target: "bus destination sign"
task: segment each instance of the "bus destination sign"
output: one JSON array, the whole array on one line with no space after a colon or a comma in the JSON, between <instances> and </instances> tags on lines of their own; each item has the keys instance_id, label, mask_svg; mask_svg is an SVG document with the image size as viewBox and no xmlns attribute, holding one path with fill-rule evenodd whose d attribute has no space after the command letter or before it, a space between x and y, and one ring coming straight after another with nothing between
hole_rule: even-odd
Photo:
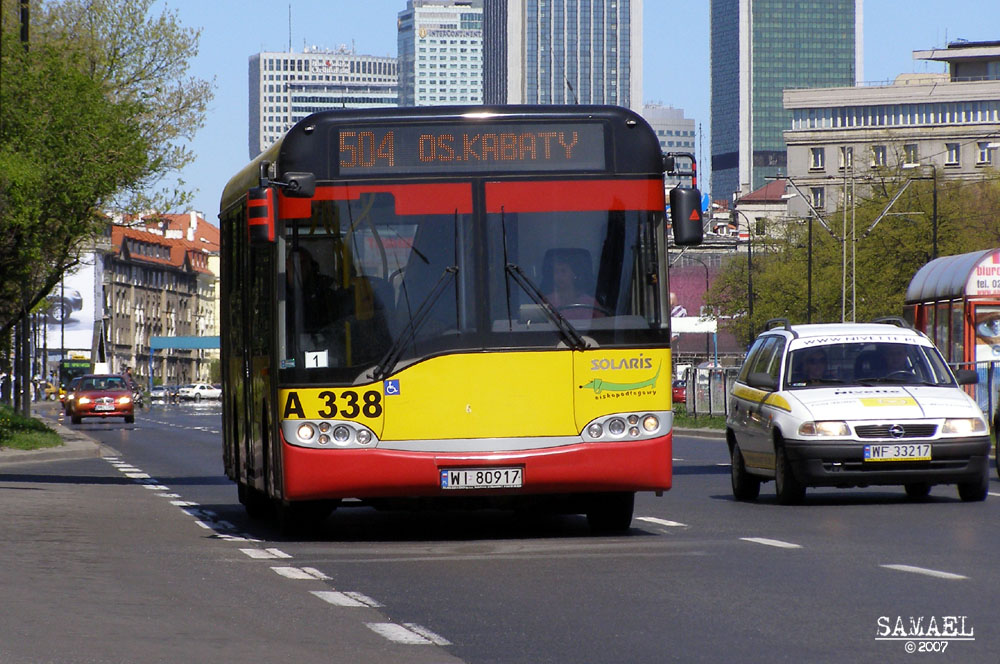
<instances>
[{"instance_id":1,"label":"bus destination sign","mask_svg":"<svg viewBox=\"0 0 1000 664\"><path fill-rule=\"evenodd\" d=\"M339 129L339 167L341 175L375 175L459 172L539 171L557 169L592 171L605 170L605 135L603 123L470 124L399 125L391 127L375 126Z\"/></svg>"}]
</instances>

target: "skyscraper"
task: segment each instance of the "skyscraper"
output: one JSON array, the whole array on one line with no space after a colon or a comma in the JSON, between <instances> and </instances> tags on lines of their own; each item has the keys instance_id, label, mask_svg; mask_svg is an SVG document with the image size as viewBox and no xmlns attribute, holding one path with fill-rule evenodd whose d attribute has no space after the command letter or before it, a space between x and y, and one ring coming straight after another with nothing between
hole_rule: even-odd
<instances>
[{"instance_id":1,"label":"skyscraper","mask_svg":"<svg viewBox=\"0 0 1000 664\"><path fill-rule=\"evenodd\" d=\"M398 56L399 62L400 106L419 106L449 104L478 104L482 102L482 0L407 0L406 9L398 13Z\"/></svg>"},{"instance_id":2,"label":"skyscraper","mask_svg":"<svg viewBox=\"0 0 1000 664\"><path fill-rule=\"evenodd\" d=\"M587 103L612 104L642 110L642 0L484 0L484 101L488 104L562 104Z\"/></svg>"},{"instance_id":3,"label":"skyscraper","mask_svg":"<svg viewBox=\"0 0 1000 664\"><path fill-rule=\"evenodd\" d=\"M825 0L821 2L791 2L787 0L711 0L711 190L713 198L728 198L735 192L747 193L763 185L766 177L787 172L787 154L782 132L791 127L791 112L782 108L783 89L849 86L862 79L862 18L863 0Z\"/></svg>"},{"instance_id":4,"label":"skyscraper","mask_svg":"<svg viewBox=\"0 0 1000 664\"><path fill-rule=\"evenodd\" d=\"M295 123L314 112L335 108L352 108L396 106L398 102L396 58L361 55L356 54L353 48L343 46L333 51L307 47L303 53L283 52L262 52L249 57L249 154L252 159L272 144Z\"/></svg>"}]
</instances>

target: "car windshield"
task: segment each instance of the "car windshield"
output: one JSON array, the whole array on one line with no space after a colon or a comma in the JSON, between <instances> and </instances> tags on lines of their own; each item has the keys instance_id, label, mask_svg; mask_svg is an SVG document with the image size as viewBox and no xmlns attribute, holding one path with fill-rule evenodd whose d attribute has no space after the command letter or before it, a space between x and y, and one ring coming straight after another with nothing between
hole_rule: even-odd
<instances>
[{"instance_id":1,"label":"car windshield","mask_svg":"<svg viewBox=\"0 0 1000 664\"><path fill-rule=\"evenodd\" d=\"M668 342L658 286L656 225L660 212L642 208L644 199L633 202L635 210L619 199L573 211L525 211L524 192L509 183L488 183L484 215L472 214L471 185L442 185L438 188L394 187L350 197L336 189L330 195L344 200L314 200L310 219L287 220L279 244L279 352L283 378L301 382L368 380L392 371L393 367L431 354L475 348L555 348L559 343L580 344L584 334L603 346L624 346ZM534 193L544 202L562 190L552 183L544 194Z\"/></svg>"},{"instance_id":2,"label":"car windshield","mask_svg":"<svg viewBox=\"0 0 1000 664\"><path fill-rule=\"evenodd\" d=\"M951 386L955 385L952 375L937 350L929 346L905 343L874 342L864 343L844 343L811 345L791 351L786 364L785 384L790 389L795 389L828 385L915 384Z\"/></svg>"},{"instance_id":3,"label":"car windshield","mask_svg":"<svg viewBox=\"0 0 1000 664\"><path fill-rule=\"evenodd\" d=\"M79 388L82 391L124 390L126 389L126 385L124 379L116 376L110 377L95 377L82 379Z\"/></svg>"}]
</instances>

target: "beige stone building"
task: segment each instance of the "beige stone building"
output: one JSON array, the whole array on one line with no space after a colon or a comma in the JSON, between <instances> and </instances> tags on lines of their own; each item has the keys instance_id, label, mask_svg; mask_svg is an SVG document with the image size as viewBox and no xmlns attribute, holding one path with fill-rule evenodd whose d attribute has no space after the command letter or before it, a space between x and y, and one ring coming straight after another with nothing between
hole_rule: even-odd
<instances>
[{"instance_id":1,"label":"beige stone building","mask_svg":"<svg viewBox=\"0 0 1000 664\"><path fill-rule=\"evenodd\" d=\"M209 381L210 360L218 357L218 350L186 349L165 349L151 352L149 339L160 336L207 337L218 336L218 273L219 229L205 221L196 211L181 215L150 215L134 221L118 219L110 226L110 238L103 261L102 287L106 354L111 370L117 372L131 366L134 375L145 383L149 378L151 355L153 377L159 382L171 384Z\"/></svg>"},{"instance_id":2,"label":"beige stone building","mask_svg":"<svg viewBox=\"0 0 1000 664\"><path fill-rule=\"evenodd\" d=\"M784 90L784 109L792 111L792 127L783 133L788 147L787 175L806 199L821 213L835 211L861 185L878 178L976 179L997 167L1000 144L1000 41L988 42L953 42L946 48L913 52L916 59L947 63L948 73L900 75L892 85ZM790 216L803 216L809 213L803 200L791 199Z\"/></svg>"}]
</instances>

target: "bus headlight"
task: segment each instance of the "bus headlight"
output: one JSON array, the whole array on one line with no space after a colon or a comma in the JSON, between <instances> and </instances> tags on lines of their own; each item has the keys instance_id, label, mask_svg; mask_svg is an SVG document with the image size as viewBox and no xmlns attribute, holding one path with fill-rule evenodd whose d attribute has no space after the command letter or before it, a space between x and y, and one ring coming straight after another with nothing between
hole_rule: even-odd
<instances>
[{"instance_id":1,"label":"bus headlight","mask_svg":"<svg viewBox=\"0 0 1000 664\"><path fill-rule=\"evenodd\" d=\"M370 443L372 438L372 434L366 429L362 429L356 432L356 441L362 445L366 445Z\"/></svg>"},{"instance_id":2,"label":"bus headlight","mask_svg":"<svg viewBox=\"0 0 1000 664\"><path fill-rule=\"evenodd\" d=\"M299 439L303 441L310 441L316 435L316 431L313 425L309 423L304 423L299 426L296 431L296 434Z\"/></svg>"},{"instance_id":3,"label":"bus headlight","mask_svg":"<svg viewBox=\"0 0 1000 664\"><path fill-rule=\"evenodd\" d=\"M656 431L659 427L659 419L654 415L646 415L642 420L643 429L647 432L651 433Z\"/></svg>"},{"instance_id":4,"label":"bus headlight","mask_svg":"<svg viewBox=\"0 0 1000 664\"><path fill-rule=\"evenodd\" d=\"M349 441L351 436L351 431L346 425L337 425L333 430L332 436L335 443L342 446L346 445Z\"/></svg>"},{"instance_id":5,"label":"bus headlight","mask_svg":"<svg viewBox=\"0 0 1000 664\"><path fill-rule=\"evenodd\" d=\"M598 423L591 423L587 429L587 434L592 438L600 438L603 434L603 427Z\"/></svg>"},{"instance_id":6,"label":"bus headlight","mask_svg":"<svg viewBox=\"0 0 1000 664\"><path fill-rule=\"evenodd\" d=\"M625 420L618 418L614 418L608 421L608 433L614 436L620 436L625 433L627 426Z\"/></svg>"}]
</instances>

